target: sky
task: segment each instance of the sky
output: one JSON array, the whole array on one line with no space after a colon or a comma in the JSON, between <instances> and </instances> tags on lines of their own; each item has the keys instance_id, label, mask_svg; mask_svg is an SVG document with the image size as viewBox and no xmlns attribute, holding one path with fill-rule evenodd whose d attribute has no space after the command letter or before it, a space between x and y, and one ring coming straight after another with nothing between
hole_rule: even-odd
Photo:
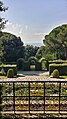
<instances>
[{"instance_id":1,"label":"sky","mask_svg":"<svg viewBox=\"0 0 67 119\"><path fill-rule=\"evenodd\" d=\"M4 2L5 6L9 7L7 8L9 9L5 12L0 13L1 17L3 17L7 19L8 19L8 21L6 25L6 29L5 27L4 31L7 32L17 35L15 36L20 36L22 40L25 44L28 43L28 44L31 43L43 43L44 36L48 34L49 34L50 31L56 27L61 25L63 24L67 24L67 0L1 0Z\"/></svg>"}]
</instances>

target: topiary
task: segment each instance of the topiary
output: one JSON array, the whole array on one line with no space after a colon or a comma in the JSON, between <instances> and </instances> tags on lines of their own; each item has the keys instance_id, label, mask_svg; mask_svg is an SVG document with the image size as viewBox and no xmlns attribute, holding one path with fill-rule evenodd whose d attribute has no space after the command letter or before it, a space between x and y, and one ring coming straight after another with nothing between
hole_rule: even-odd
<instances>
[{"instance_id":1,"label":"topiary","mask_svg":"<svg viewBox=\"0 0 67 119\"><path fill-rule=\"evenodd\" d=\"M23 58L19 58L17 61L17 70L24 70L24 59Z\"/></svg>"},{"instance_id":2,"label":"topiary","mask_svg":"<svg viewBox=\"0 0 67 119\"><path fill-rule=\"evenodd\" d=\"M2 76L6 76L6 74L3 68L2 68L0 72L1 77Z\"/></svg>"},{"instance_id":3,"label":"topiary","mask_svg":"<svg viewBox=\"0 0 67 119\"><path fill-rule=\"evenodd\" d=\"M58 78L59 76L59 72L56 68L51 75L54 77L52 78Z\"/></svg>"},{"instance_id":4,"label":"topiary","mask_svg":"<svg viewBox=\"0 0 67 119\"><path fill-rule=\"evenodd\" d=\"M2 107L2 85L0 83L0 119L3 119L2 114L3 113L1 113L3 108Z\"/></svg>"},{"instance_id":5,"label":"topiary","mask_svg":"<svg viewBox=\"0 0 67 119\"><path fill-rule=\"evenodd\" d=\"M7 77L9 78L13 78L14 76L14 70L13 69L9 69L7 72Z\"/></svg>"}]
</instances>

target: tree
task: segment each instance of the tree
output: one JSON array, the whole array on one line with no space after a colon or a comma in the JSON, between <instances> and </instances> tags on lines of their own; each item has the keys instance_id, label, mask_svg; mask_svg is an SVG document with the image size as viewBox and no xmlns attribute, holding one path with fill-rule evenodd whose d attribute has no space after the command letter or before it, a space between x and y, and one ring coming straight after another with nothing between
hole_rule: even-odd
<instances>
[{"instance_id":1,"label":"tree","mask_svg":"<svg viewBox=\"0 0 67 119\"><path fill-rule=\"evenodd\" d=\"M67 24L64 25L60 26L52 30L49 34L50 35L46 35L43 41L45 45L47 52L50 52L51 54L54 53L54 54L58 60L58 56L59 58L62 53L65 57L67 60Z\"/></svg>"},{"instance_id":2,"label":"tree","mask_svg":"<svg viewBox=\"0 0 67 119\"><path fill-rule=\"evenodd\" d=\"M35 47L32 45L26 45L25 48L25 60L29 60L27 59L29 58L36 55L36 53L39 47L35 46Z\"/></svg>"},{"instance_id":3,"label":"tree","mask_svg":"<svg viewBox=\"0 0 67 119\"><path fill-rule=\"evenodd\" d=\"M2 34L1 30L4 28L7 21L7 20L4 19L6 18L1 18L0 16L0 38ZM4 6L3 2L0 1L0 12L4 12L3 11L5 12L8 8ZM3 51L2 42L1 40L0 43L0 62L3 56L2 49Z\"/></svg>"},{"instance_id":4,"label":"tree","mask_svg":"<svg viewBox=\"0 0 67 119\"><path fill-rule=\"evenodd\" d=\"M15 35L9 33L3 32L2 33L0 39L0 44L1 48L0 52L2 52L2 55L1 59L4 63L4 61L7 62L15 62L18 60L16 59L23 58L24 58L24 48L23 44L24 46L23 42L22 42L20 37L16 37Z\"/></svg>"},{"instance_id":5,"label":"tree","mask_svg":"<svg viewBox=\"0 0 67 119\"><path fill-rule=\"evenodd\" d=\"M0 16L0 30L4 28L7 21L7 20L4 19L6 18L1 18ZM5 12L8 8L4 6L3 2L0 1L0 12L4 12L3 11Z\"/></svg>"},{"instance_id":6,"label":"tree","mask_svg":"<svg viewBox=\"0 0 67 119\"><path fill-rule=\"evenodd\" d=\"M36 56L39 60L40 59L44 56L45 50L45 46L41 46L37 51Z\"/></svg>"}]
</instances>

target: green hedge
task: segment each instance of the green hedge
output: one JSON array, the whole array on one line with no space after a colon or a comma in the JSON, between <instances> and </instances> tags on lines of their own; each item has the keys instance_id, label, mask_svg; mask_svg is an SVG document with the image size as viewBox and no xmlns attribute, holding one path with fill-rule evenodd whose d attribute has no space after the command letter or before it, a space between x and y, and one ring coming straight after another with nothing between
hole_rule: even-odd
<instances>
[{"instance_id":1,"label":"green hedge","mask_svg":"<svg viewBox=\"0 0 67 119\"><path fill-rule=\"evenodd\" d=\"M31 57L27 60L29 61L25 61L23 58L19 58L17 61L17 70L20 71L18 70L26 71L30 71L31 70L30 66L33 65L35 65L35 70L38 71L42 70L42 62L39 62L37 58L35 57Z\"/></svg>"},{"instance_id":2,"label":"green hedge","mask_svg":"<svg viewBox=\"0 0 67 119\"><path fill-rule=\"evenodd\" d=\"M35 71L41 71L42 69L42 63L41 62L37 62L35 65Z\"/></svg>"},{"instance_id":3,"label":"green hedge","mask_svg":"<svg viewBox=\"0 0 67 119\"><path fill-rule=\"evenodd\" d=\"M52 72L56 69L58 69L60 75L67 75L67 64L50 64L49 67L49 74L50 76Z\"/></svg>"},{"instance_id":4,"label":"green hedge","mask_svg":"<svg viewBox=\"0 0 67 119\"><path fill-rule=\"evenodd\" d=\"M60 64L67 63L67 60L52 60L54 61L49 61L49 64Z\"/></svg>"},{"instance_id":5,"label":"green hedge","mask_svg":"<svg viewBox=\"0 0 67 119\"><path fill-rule=\"evenodd\" d=\"M17 61L17 70L19 71L20 70L24 70L24 59L23 58L19 58Z\"/></svg>"},{"instance_id":6,"label":"green hedge","mask_svg":"<svg viewBox=\"0 0 67 119\"><path fill-rule=\"evenodd\" d=\"M25 61L24 64L24 71L30 71L30 65L28 61Z\"/></svg>"},{"instance_id":7,"label":"green hedge","mask_svg":"<svg viewBox=\"0 0 67 119\"><path fill-rule=\"evenodd\" d=\"M60 64L67 63L67 60L55 60L51 61L48 61L48 64L46 61L47 66L47 70L49 70L49 65L52 64Z\"/></svg>"},{"instance_id":8,"label":"green hedge","mask_svg":"<svg viewBox=\"0 0 67 119\"><path fill-rule=\"evenodd\" d=\"M1 72L2 67L7 75L7 72L9 69L13 69L14 71L14 75L17 75L17 69L16 65L6 65L2 64L4 65L0 65L0 70Z\"/></svg>"}]
</instances>

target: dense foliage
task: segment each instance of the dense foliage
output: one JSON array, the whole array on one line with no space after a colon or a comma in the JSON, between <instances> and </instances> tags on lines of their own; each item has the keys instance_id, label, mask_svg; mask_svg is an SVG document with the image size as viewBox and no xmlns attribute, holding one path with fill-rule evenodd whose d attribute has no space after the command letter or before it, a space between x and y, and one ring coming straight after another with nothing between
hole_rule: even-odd
<instances>
[{"instance_id":1,"label":"dense foliage","mask_svg":"<svg viewBox=\"0 0 67 119\"><path fill-rule=\"evenodd\" d=\"M24 70L24 59L23 58L19 58L17 61L17 70Z\"/></svg>"},{"instance_id":2,"label":"dense foliage","mask_svg":"<svg viewBox=\"0 0 67 119\"><path fill-rule=\"evenodd\" d=\"M10 69L13 69L14 73L14 75L17 75L17 69L16 65L7 65L4 64L0 65L0 73L1 77L3 74L4 76L7 75L7 71Z\"/></svg>"},{"instance_id":3,"label":"dense foliage","mask_svg":"<svg viewBox=\"0 0 67 119\"><path fill-rule=\"evenodd\" d=\"M41 46L37 51L36 53L36 57L39 59L40 59L44 56L45 52L45 46Z\"/></svg>"},{"instance_id":4,"label":"dense foliage","mask_svg":"<svg viewBox=\"0 0 67 119\"><path fill-rule=\"evenodd\" d=\"M51 75L54 77L52 78L59 78L59 72L56 68Z\"/></svg>"},{"instance_id":5,"label":"dense foliage","mask_svg":"<svg viewBox=\"0 0 67 119\"><path fill-rule=\"evenodd\" d=\"M26 45L25 48L25 60L29 60L27 59L31 57L31 56L35 56L39 48L40 47L35 46L35 47L32 45Z\"/></svg>"},{"instance_id":6,"label":"dense foliage","mask_svg":"<svg viewBox=\"0 0 67 119\"><path fill-rule=\"evenodd\" d=\"M0 119L4 119L2 117L1 110L2 112L2 85L0 83Z\"/></svg>"},{"instance_id":7,"label":"dense foliage","mask_svg":"<svg viewBox=\"0 0 67 119\"><path fill-rule=\"evenodd\" d=\"M50 55L56 59L60 59L59 58L63 59L67 59L67 24L60 26L54 29L47 35L45 37L43 41L45 45L47 55L48 54L52 54Z\"/></svg>"},{"instance_id":8,"label":"dense foliage","mask_svg":"<svg viewBox=\"0 0 67 119\"><path fill-rule=\"evenodd\" d=\"M7 77L9 78L13 78L14 76L14 70L13 69L9 69L7 72Z\"/></svg>"},{"instance_id":9,"label":"dense foliage","mask_svg":"<svg viewBox=\"0 0 67 119\"><path fill-rule=\"evenodd\" d=\"M35 47L31 45L26 45L25 47L20 37L16 37L15 35L9 33L3 32L0 31L0 60L3 62L15 62L20 58L25 58L23 59L28 60L29 57L34 56L35 56L37 51L39 47L36 47L35 45Z\"/></svg>"},{"instance_id":10,"label":"dense foliage","mask_svg":"<svg viewBox=\"0 0 67 119\"><path fill-rule=\"evenodd\" d=\"M4 32L1 33L0 42L3 55L2 53L3 58L2 56L2 61L11 62L15 62L18 58L22 57L23 59L24 55L24 49L23 42L22 42L20 37L16 37L16 36L9 33L2 33Z\"/></svg>"},{"instance_id":11,"label":"dense foliage","mask_svg":"<svg viewBox=\"0 0 67 119\"><path fill-rule=\"evenodd\" d=\"M67 62L66 64L64 63L62 64L50 64L49 67L49 74L50 76L52 72L56 69L58 70L60 75L67 75Z\"/></svg>"},{"instance_id":12,"label":"dense foliage","mask_svg":"<svg viewBox=\"0 0 67 119\"><path fill-rule=\"evenodd\" d=\"M4 28L7 21L8 20L4 20L6 19L0 17L0 30ZM1 0L0 3L0 12L4 12L3 11L5 12L8 8L4 6L3 2Z\"/></svg>"}]
</instances>

